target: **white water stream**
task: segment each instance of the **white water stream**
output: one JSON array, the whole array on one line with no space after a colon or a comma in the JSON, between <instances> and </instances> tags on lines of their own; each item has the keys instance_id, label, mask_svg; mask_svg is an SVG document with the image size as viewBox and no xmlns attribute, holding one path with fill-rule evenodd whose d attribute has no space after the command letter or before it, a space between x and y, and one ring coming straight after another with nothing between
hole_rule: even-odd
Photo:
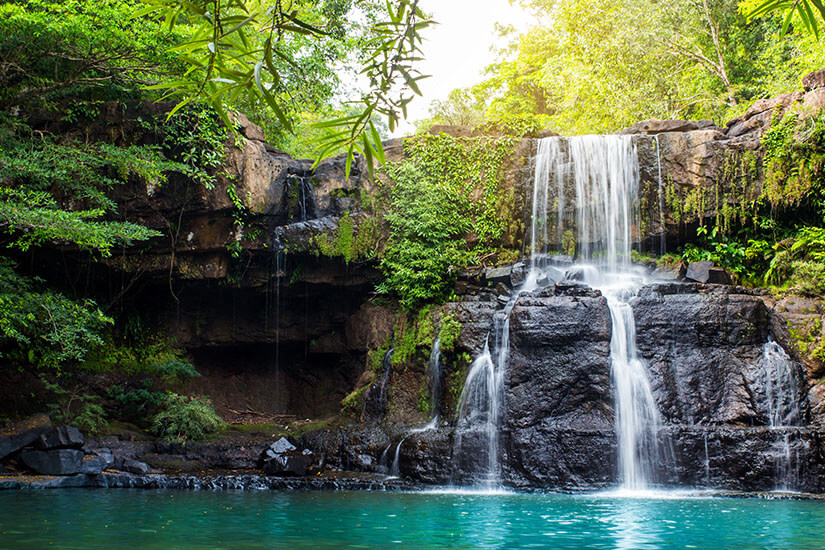
<instances>
[{"instance_id":1,"label":"white water stream","mask_svg":"<svg viewBox=\"0 0 825 550\"><path fill-rule=\"evenodd\" d=\"M486 439L486 470L481 478L488 488L494 488L499 482L499 436L504 377L509 353L509 328L510 312L520 294L537 289L539 281L553 282L559 278L548 274L549 267L545 253L550 241L561 242L569 188L574 189L577 255L581 263L576 270L582 281L600 290L607 299L612 323L610 354L621 484L624 489L644 489L653 479L660 455L658 446L659 416L651 391L646 366L637 353L633 311L629 302L643 283L643 277L631 267L631 247L634 239L638 240L638 208L639 170L636 147L631 136L582 136L570 138L547 138L540 141L535 162L529 271L523 285L515 290L507 306L495 315L492 330L493 350L486 344L483 353L473 362L462 393L456 439L460 450L462 435L470 430L482 431ZM551 235L548 219L551 185L554 192L555 234Z\"/></svg>"},{"instance_id":2,"label":"white water stream","mask_svg":"<svg viewBox=\"0 0 825 550\"><path fill-rule=\"evenodd\" d=\"M792 490L797 483L796 454L791 447L790 441L791 431L786 428L800 425L803 418L799 397L801 380L799 365L792 360L780 345L773 341L769 341L763 346L762 361L764 369L764 386L769 427L778 432L777 449L774 460L775 464L777 489L784 490Z\"/></svg>"}]
</instances>

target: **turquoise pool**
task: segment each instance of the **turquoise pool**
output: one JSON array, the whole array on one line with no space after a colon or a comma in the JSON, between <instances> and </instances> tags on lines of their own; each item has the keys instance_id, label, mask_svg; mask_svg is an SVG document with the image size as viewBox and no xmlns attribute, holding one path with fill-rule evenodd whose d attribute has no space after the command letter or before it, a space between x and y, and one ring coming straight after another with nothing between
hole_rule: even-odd
<instances>
[{"instance_id":1,"label":"turquoise pool","mask_svg":"<svg viewBox=\"0 0 825 550\"><path fill-rule=\"evenodd\" d=\"M603 548L607 549L686 548L825 548L825 502L678 496L635 498L601 495L398 493L368 492L230 492L66 489L58 490L0 492L0 549L184 548L188 549L355 548Z\"/></svg>"}]
</instances>

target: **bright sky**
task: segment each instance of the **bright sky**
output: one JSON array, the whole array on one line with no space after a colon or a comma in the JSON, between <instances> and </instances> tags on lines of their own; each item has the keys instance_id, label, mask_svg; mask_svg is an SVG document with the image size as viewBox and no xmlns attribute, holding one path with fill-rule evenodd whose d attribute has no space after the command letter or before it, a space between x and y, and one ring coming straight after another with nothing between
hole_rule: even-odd
<instances>
[{"instance_id":1,"label":"bright sky","mask_svg":"<svg viewBox=\"0 0 825 550\"><path fill-rule=\"evenodd\" d=\"M420 63L420 72L432 76L418 83L424 97L416 97L408 108L408 120L399 127L393 135L400 136L412 133L414 129L413 121L429 117L430 101L445 99L451 90L476 84L482 80L482 70L496 58L490 47L498 42L494 23L511 24L520 29L526 28L531 20L530 15L518 6L511 6L508 0L421 0L420 7L440 24L423 31L424 41L423 48L425 60Z\"/></svg>"}]
</instances>

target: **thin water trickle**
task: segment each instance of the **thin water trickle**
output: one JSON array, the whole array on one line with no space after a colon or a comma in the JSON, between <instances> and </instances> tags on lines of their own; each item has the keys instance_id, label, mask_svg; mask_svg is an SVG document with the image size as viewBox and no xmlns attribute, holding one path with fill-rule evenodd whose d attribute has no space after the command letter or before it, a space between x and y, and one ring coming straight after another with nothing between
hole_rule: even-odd
<instances>
[{"instance_id":1,"label":"thin water trickle","mask_svg":"<svg viewBox=\"0 0 825 550\"><path fill-rule=\"evenodd\" d=\"M430 390L430 394L429 411L431 419L437 419L440 410L441 400L441 381L443 374L443 366L440 351L440 338L436 337L432 347L427 366L427 373Z\"/></svg>"},{"instance_id":2,"label":"thin water trickle","mask_svg":"<svg viewBox=\"0 0 825 550\"><path fill-rule=\"evenodd\" d=\"M710 486L710 463L708 447L708 441L707 432L704 435L704 450L705 458L704 462L705 476L705 486L708 487Z\"/></svg>"},{"instance_id":3,"label":"thin water trickle","mask_svg":"<svg viewBox=\"0 0 825 550\"><path fill-rule=\"evenodd\" d=\"M662 177L661 148L658 134L653 137L657 155L658 177L658 203L660 223L660 248L659 253L661 257L667 253L667 245L666 241L667 231L664 212L665 212L666 191Z\"/></svg>"},{"instance_id":4,"label":"thin water trickle","mask_svg":"<svg viewBox=\"0 0 825 550\"><path fill-rule=\"evenodd\" d=\"M764 384L768 425L779 433L780 437L777 441L778 450L775 454L775 464L777 488L783 490L791 490L796 484L796 462L792 457L790 438L791 434L787 427L798 426L803 420L803 414L800 405L800 394L803 383L799 365L792 360L778 343L770 340L763 347L762 360L764 368Z\"/></svg>"}]
</instances>

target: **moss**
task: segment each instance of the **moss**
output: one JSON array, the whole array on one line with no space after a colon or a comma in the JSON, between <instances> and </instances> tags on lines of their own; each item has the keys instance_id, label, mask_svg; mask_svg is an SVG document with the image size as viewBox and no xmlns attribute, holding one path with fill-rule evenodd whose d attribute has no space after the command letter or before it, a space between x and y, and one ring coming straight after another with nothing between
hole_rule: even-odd
<instances>
[{"instance_id":1,"label":"moss","mask_svg":"<svg viewBox=\"0 0 825 550\"><path fill-rule=\"evenodd\" d=\"M418 412L425 414L429 413L431 408L430 395L430 390L428 382L426 377L422 377L422 382L419 388L418 397L417 408Z\"/></svg>"},{"instance_id":2,"label":"moss","mask_svg":"<svg viewBox=\"0 0 825 550\"><path fill-rule=\"evenodd\" d=\"M435 337L435 326L432 306L426 306L418 312L417 319L417 325L416 346L422 348L429 348L431 345Z\"/></svg>"},{"instance_id":3,"label":"moss","mask_svg":"<svg viewBox=\"0 0 825 550\"><path fill-rule=\"evenodd\" d=\"M360 218L358 224L348 211L340 217L337 227L333 233L314 236L312 240L316 254L331 257L342 257L346 264L356 261L360 261L376 257L379 253L381 233L380 223L377 219L365 217Z\"/></svg>"},{"instance_id":4,"label":"moss","mask_svg":"<svg viewBox=\"0 0 825 550\"><path fill-rule=\"evenodd\" d=\"M438 336L442 353L448 354L454 351L457 343L461 334L462 324L450 314L447 314L441 317L439 328Z\"/></svg>"},{"instance_id":5,"label":"moss","mask_svg":"<svg viewBox=\"0 0 825 550\"><path fill-rule=\"evenodd\" d=\"M412 359L416 350L417 333L416 324L407 315L403 314L398 317L394 330L394 351L390 362L394 366L398 366L406 364L408 359Z\"/></svg>"},{"instance_id":6,"label":"moss","mask_svg":"<svg viewBox=\"0 0 825 550\"><path fill-rule=\"evenodd\" d=\"M454 361L445 360L446 382L445 386L447 402L445 404L445 410L450 414L457 415L459 406L461 393L465 383L468 372L472 359L468 353L462 353L456 357Z\"/></svg>"},{"instance_id":7,"label":"moss","mask_svg":"<svg viewBox=\"0 0 825 550\"><path fill-rule=\"evenodd\" d=\"M373 374L368 378L368 382L360 387L356 388L341 401L341 413L348 416L359 416L363 408L365 393L372 383L374 379Z\"/></svg>"}]
</instances>

